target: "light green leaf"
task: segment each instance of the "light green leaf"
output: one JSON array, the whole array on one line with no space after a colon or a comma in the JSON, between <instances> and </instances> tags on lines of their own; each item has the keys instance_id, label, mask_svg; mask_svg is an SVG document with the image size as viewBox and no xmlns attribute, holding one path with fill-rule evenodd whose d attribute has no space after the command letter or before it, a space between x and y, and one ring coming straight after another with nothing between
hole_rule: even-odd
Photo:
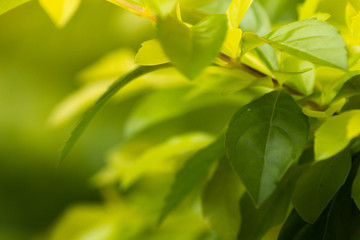
<instances>
[{"instance_id":1,"label":"light green leaf","mask_svg":"<svg viewBox=\"0 0 360 240\"><path fill-rule=\"evenodd\" d=\"M316 160L323 160L333 156L338 153L342 150L347 147L351 140L358 135L360 130L360 126L356 124L359 120L360 116L360 110L354 110L350 111L339 114L341 115L334 116L326 120L315 133L315 156Z\"/></svg>"},{"instance_id":2,"label":"light green leaf","mask_svg":"<svg viewBox=\"0 0 360 240\"><path fill-rule=\"evenodd\" d=\"M278 80L283 83L292 88L305 95L309 95L313 92L315 83L315 67L311 62L301 60L287 54L283 54L281 61L280 71L293 72L299 72L299 74L278 75L278 76L274 73Z\"/></svg>"},{"instance_id":3,"label":"light green leaf","mask_svg":"<svg viewBox=\"0 0 360 240\"><path fill-rule=\"evenodd\" d=\"M244 189L239 179L227 161L227 159L222 159L214 175L207 185L202 196L202 203L203 215L209 220L211 228L224 240L235 240L238 233L241 221L239 205L239 201Z\"/></svg>"},{"instance_id":4,"label":"light green leaf","mask_svg":"<svg viewBox=\"0 0 360 240\"><path fill-rule=\"evenodd\" d=\"M20 5L30 1L31 0L4 0L0 1L0 15Z\"/></svg>"},{"instance_id":5,"label":"light green leaf","mask_svg":"<svg viewBox=\"0 0 360 240\"><path fill-rule=\"evenodd\" d=\"M346 45L336 28L327 23L313 19L308 19L285 25L265 36L265 38L272 46L302 59L310 61L314 63L347 70L347 56Z\"/></svg>"},{"instance_id":6,"label":"light green leaf","mask_svg":"<svg viewBox=\"0 0 360 240\"><path fill-rule=\"evenodd\" d=\"M71 149L83 132L92 119L97 113L105 104L112 97L123 87L133 80L142 75L168 66L169 65L162 65L151 67L140 67L136 69L125 75L113 83L103 95L95 102L93 106L88 109L81 120L72 132L70 137L67 140L65 144L60 153L59 162L63 161Z\"/></svg>"},{"instance_id":7,"label":"light green leaf","mask_svg":"<svg viewBox=\"0 0 360 240\"><path fill-rule=\"evenodd\" d=\"M127 166L119 169L120 173L121 185L123 189L127 189L146 173L153 172L163 172L172 167L178 162L173 160L178 160L188 156L193 153L197 150L204 147L210 143L213 139L213 137L207 134L203 133L189 133L182 135L173 137L163 143L157 145L151 148L146 151L137 159Z\"/></svg>"},{"instance_id":8,"label":"light green leaf","mask_svg":"<svg viewBox=\"0 0 360 240\"><path fill-rule=\"evenodd\" d=\"M162 223L165 219L182 201L186 196L198 183L205 175L215 161L221 157L224 153L224 137L222 136L216 140L208 146L202 149L189 158L181 169L177 172L174 183L173 183L169 193L166 198L165 203L160 214L158 222Z\"/></svg>"},{"instance_id":9,"label":"light green leaf","mask_svg":"<svg viewBox=\"0 0 360 240\"><path fill-rule=\"evenodd\" d=\"M324 111L320 111L314 110L307 106L303 107L303 109L302 109L304 114L310 117L318 118L322 119L326 119L333 116L335 113L339 113L343 107L346 103L346 99L344 98L342 98L332 102L330 106L325 110Z\"/></svg>"},{"instance_id":10,"label":"light green leaf","mask_svg":"<svg viewBox=\"0 0 360 240\"><path fill-rule=\"evenodd\" d=\"M253 1L254 0L232 0L232 1L227 12L229 23L229 27L232 29L236 29L238 28L241 21Z\"/></svg>"},{"instance_id":11,"label":"light green leaf","mask_svg":"<svg viewBox=\"0 0 360 240\"><path fill-rule=\"evenodd\" d=\"M242 221L240 232L237 239L252 240L260 240L262 237L270 228L279 224L284 220L288 213L294 188L299 176L304 171L304 167L297 167L289 168L289 170L279 184L276 190L264 203L264 204L257 208L249 194L244 194L240 202Z\"/></svg>"},{"instance_id":12,"label":"light green leaf","mask_svg":"<svg viewBox=\"0 0 360 240\"><path fill-rule=\"evenodd\" d=\"M310 18L316 13L320 0L307 0L302 4L300 5L298 9L299 9L299 20L302 20Z\"/></svg>"},{"instance_id":13,"label":"light green leaf","mask_svg":"<svg viewBox=\"0 0 360 240\"><path fill-rule=\"evenodd\" d=\"M245 32L249 32L254 33L260 36L263 36L267 34L271 31L271 24L266 10L256 1L254 1L245 15L240 24L240 28ZM277 60L273 48L268 45L262 45L257 47L252 51L248 52L248 54L244 56L242 60L246 60L251 57L255 57L256 59L260 59L262 64L264 64L268 71L278 68Z\"/></svg>"},{"instance_id":14,"label":"light green leaf","mask_svg":"<svg viewBox=\"0 0 360 240\"><path fill-rule=\"evenodd\" d=\"M261 205L274 191L279 181L293 162L299 157L308 138L309 126L308 120L292 97L284 91L274 91L265 95L259 99L239 109L232 119L229 125L226 137L226 149L232 165L242 180L245 186L257 205Z\"/></svg>"},{"instance_id":15,"label":"light green leaf","mask_svg":"<svg viewBox=\"0 0 360 240\"><path fill-rule=\"evenodd\" d=\"M72 17L75 13L80 5L81 1L82 0L39 0L39 2L42 7L45 11L50 17L57 27L64 27Z\"/></svg>"},{"instance_id":16,"label":"light green leaf","mask_svg":"<svg viewBox=\"0 0 360 240\"><path fill-rule=\"evenodd\" d=\"M194 97L191 97L190 87L178 87L180 88L167 89L155 92L149 95L140 102L138 106L134 109L129 118L126 122L124 128L124 134L126 138L131 138L152 126L177 117L190 112L196 110L206 107L224 105L237 106L240 102L239 97L233 96L224 97L219 94L206 94L202 93Z\"/></svg>"},{"instance_id":17,"label":"light green leaf","mask_svg":"<svg viewBox=\"0 0 360 240\"><path fill-rule=\"evenodd\" d=\"M191 79L197 77L206 66L210 65L212 61L216 59L226 35L226 19L225 15L212 15L205 18L195 25L190 27L170 16L159 21L158 28L158 35L164 51L177 69L186 76Z\"/></svg>"},{"instance_id":18,"label":"light green leaf","mask_svg":"<svg viewBox=\"0 0 360 240\"><path fill-rule=\"evenodd\" d=\"M246 13L242 20L240 24L240 28L245 32L250 32L258 34L259 36L263 36L267 34L271 31L271 23L268 15L266 10L263 7L263 6L256 1L254 1Z\"/></svg>"},{"instance_id":19,"label":"light green leaf","mask_svg":"<svg viewBox=\"0 0 360 240\"><path fill-rule=\"evenodd\" d=\"M177 2L177 0L142 0L142 1L149 10L154 13L161 16L164 16L168 14L174 9Z\"/></svg>"},{"instance_id":20,"label":"light green leaf","mask_svg":"<svg viewBox=\"0 0 360 240\"><path fill-rule=\"evenodd\" d=\"M345 182L350 171L351 165L351 156L348 151L344 151L325 161L315 163L312 167L301 176L296 186L292 200L294 207L302 218L309 223L314 223L318 218L329 203L336 193Z\"/></svg>"},{"instance_id":21,"label":"light green leaf","mask_svg":"<svg viewBox=\"0 0 360 240\"><path fill-rule=\"evenodd\" d=\"M135 59L135 63L139 65L157 65L165 63L168 63L169 61L168 57L166 56L161 46L160 42L156 39L153 39L142 43L141 47L137 53Z\"/></svg>"}]
</instances>

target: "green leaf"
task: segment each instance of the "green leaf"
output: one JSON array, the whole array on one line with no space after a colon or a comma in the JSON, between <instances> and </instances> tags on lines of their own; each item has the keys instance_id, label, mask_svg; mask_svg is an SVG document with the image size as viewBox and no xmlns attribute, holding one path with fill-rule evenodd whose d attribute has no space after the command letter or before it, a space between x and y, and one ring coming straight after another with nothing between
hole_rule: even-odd
<instances>
[{"instance_id":1,"label":"green leaf","mask_svg":"<svg viewBox=\"0 0 360 240\"><path fill-rule=\"evenodd\" d=\"M186 196L198 183L205 175L212 165L214 161L220 158L224 153L224 137L222 136L208 146L200 150L187 160L183 167L177 172L174 183L173 183L169 193L166 198L165 202L158 220L159 223L162 223L165 219L182 201Z\"/></svg>"},{"instance_id":2,"label":"green leaf","mask_svg":"<svg viewBox=\"0 0 360 240\"><path fill-rule=\"evenodd\" d=\"M292 201L295 208L304 220L310 223L314 223L319 217L336 193L345 182L351 167L351 155L346 150L325 161L315 163L310 169L301 176L295 189Z\"/></svg>"},{"instance_id":3,"label":"green leaf","mask_svg":"<svg viewBox=\"0 0 360 240\"><path fill-rule=\"evenodd\" d=\"M145 5L147 7L151 10L150 11L161 16L164 16L168 14L174 9L177 2L176 0L142 0L142 1Z\"/></svg>"},{"instance_id":4,"label":"green leaf","mask_svg":"<svg viewBox=\"0 0 360 240\"><path fill-rule=\"evenodd\" d=\"M197 89L184 86L175 88L165 89L161 91L157 91L145 97L133 110L124 127L124 136L127 138L131 138L151 127L169 120L183 115L195 110L199 110L206 107L219 106L233 106L234 108L242 102L239 97L231 96L224 97L219 94L205 93L201 93L198 95L193 96L194 92L189 91ZM209 76L208 80L212 80ZM217 80L219 78L213 78Z\"/></svg>"},{"instance_id":5,"label":"green leaf","mask_svg":"<svg viewBox=\"0 0 360 240\"><path fill-rule=\"evenodd\" d=\"M291 198L297 179L304 169L304 167L298 167L298 166L290 169L283 179L274 193L258 208L256 207L249 194L245 194L242 198L240 204L242 219L242 223L238 239L260 240L262 237L270 228L279 224L283 221L288 213Z\"/></svg>"},{"instance_id":6,"label":"green leaf","mask_svg":"<svg viewBox=\"0 0 360 240\"><path fill-rule=\"evenodd\" d=\"M336 98L340 98L344 97L348 98L360 94L360 72L356 72L358 73L354 76L353 76L348 80L345 83L338 92Z\"/></svg>"},{"instance_id":7,"label":"green leaf","mask_svg":"<svg viewBox=\"0 0 360 240\"><path fill-rule=\"evenodd\" d=\"M55 24L56 26L60 28L65 26L75 13L80 5L81 1L82 0L55 0L57 1L51 0L39 0L39 3Z\"/></svg>"},{"instance_id":8,"label":"green leaf","mask_svg":"<svg viewBox=\"0 0 360 240\"><path fill-rule=\"evenodd\" d=\"M226 159L222 159L214 175L207 185L202 196L202 203L203 215L208 219L213 230L224 240L235 240L240 228L241 219L239 205L239 201L244 189L237 175L236 175Z\"/></svg>"},{"instance_id":9,"label":"green leaf","mask_svg":"<svg viewBox=\"0 0 360 240\"><path fill-rule=\"evenodd\" d=\"M3 0L1 1L0 2L0 15L12 9L25 3L31 1L29 0Z\"/></svg>"},{"instance_id":10,"label":"green leaf","mask_svg":"<svg viewBox=\"0 0 360 240\"><path fill-rule=\"evenodd\" d=\"M141 47L137 53L135 59L135 63L141 65L149 65L149 66L153 65L157 65L167 63L169 62L169 60L163 51L163 50L160 43L157 39L153 39L142 43Z\"/></svg>"},{"instance_id":11,"label":"green leaf","mask_svg":"<svg viewBox=\"0 0 360 240\"><path fill-rule=\"evenodd\" d=\"M266 10L256 1L254 1L245 15L240 24L240 28L245 32L249 32L254 33L260 36L263 36L267 34L271 31L271 23L268 15ZM277 60L275 54L274 49L268 45L263 45L256 47L252 52L251 50L248 54L256 57L261 60L262 63L270 70L277 69L278 67Z\"/></svg>"},{"instance_id":12,"label":"green leaf","mask_svg":"<svg viewBox=\"0 0 360 240\"><path fill-rule=\"evenodd\" d=\"M233 0L231 3L227 12L228 17L229 21L229 25L231 29L237 29L239 25L245 14L249 8L253 1L254 0Z\"/></svg>"},{"instance_id":13,"label":"green leaf","mask_svg":"<svg viewBox=\"0 0 360 240\"><path fill-rule=\"evenodd\" d=\"M315 66L311 63L307 61L304 61L294 57L287 54L282 55L280 71L284 71L285 74L276 75L276 72L274 73L278 81L285 84L290 87L305 95L309 95L313 92L315 83ZM298 74L288 74L285 72L298 72Z\"/></svg>"},{"instance_id":14,"label":"green leaf","mask_svg":"<svg viewBox=\"0 0 360 240\"><path fill-rule=\"evenodd\" d=\"M251 196L257 205L261 205L274 191L278 183L292 163L299 157L308 138L309 126L308 120L292 97L284 91L274 91L265 95L259 99L241 108L233 117L229 125L226 138L226 149L231 163L243 182Z\"/></svg>"},{"instance_id":15,"label":"green leaf","mask_svg":"<svg viewBox=\"0 0 360 240\"><path fill-rule=\"evenodd\" d=\"M225 15L212 15L205 18L195 25L190 27L170 16L159 21L158 28L158 37L166 54L178 70L190 79L197 77L206 66L210 65L219 53L221 47L226 35L227 21Z\"/></svg>"},{"instance_id":16,"label":"green leaf","mask_svg":"<svg viewBox=\"0 0 360 240\"><path fill-rule=\"evenodd\" d=\"M60 153L59 160L60 164L63 161L71 149L83 132L92 119L111 97L115 95L120 89L133 80L142 75L168 66L169 65L165 64L151 67L140 67L130 72L119 79L113 83L103 95L95 102L93 106L88 109L85 113L83 117L72 132L70 137L67 140L65 144Z\"/></svg>"},{"instance_id":17,"label":"green leaf","mask_svg":"<svg viewBox=\"0 0 360 240\"><path fill-rule=\"evenodd\" d=\"M259 36L263 36L267 34L271 31L271 23L268 15L266 9L262 8L264 7L256 1L254 1L247 12L246 13L240 24L240 28L245 32L250 32L258 34Z\"/></svg>"},{"instance_id":18,"label":"green leaf","mask_svg":"<svg viewBox=\"0 0 360 240\"><path fill-rule=\"evenodd\" d=\"M353 161L353 165L345 183L336 194L318 219L313 223L309 223L303 220L299 215L297 211L293 210L284 224L279 235L279 240L287 240L291 239L302 240L315 240L340 239L338 240L346 239L357 240L360 236L360 231L359 227L360 223L360 212L351 198L351 186L357 170L359 166L359 158L355 158Z\"/></svg>"},{"instance_id":19,"label":"green leaf","mask_svg":"<svg viewBox=\"0 0 360 240\"><path fill-rule=\"evenodd\" d=\"M309 19L291 23L281 27L264 37L272 46L300 58L314 63L347 70L347 56L346 45L336 28L327 23L313 19Z\"/></svg>"},{"instance_id":20,"label":"green leaf","mask_svg":"<svg viewBox=\"0 0 360 240\"><path fill-rule=\"evenodd\" d=\"M187 157L191 154L200 149L208 145L213 139L213 137L207 134L203 133L190 133L182 135L173 137L166 141L148 149L135 160L130 163L117 170L120 174L121 182L121 186L123 189L127 189L131 186L146 173L157 170L164 171L163 169L169 168L175 160L179 160L182 158Z\"/></svg>"},{"instance_id":21,"label":"green leaf","mask_svg":"<svg viewBox=\"0 0 360 240\"><path fill-rule=\"evenodd\" d=\"M351 196L358 208L359 210L360 208L360 172L358 168L356 176L352 184L352 187Z\"/></svg>"},{"instance_id":22,"label":"green leaf","mask_svg":"<svg viewBox=\"0 0 360 240\"><path fill-rule=\"evenodd\" d=\"M326 120L315 133L315 154L316 160L323 160L333 156L338 153L346 147L354 137L358 136L360 132L360 128L358 124L360 117L360 110L354 110L350 111L339 114L341 115L334 116Z\"/></svg>"}]
</instances>

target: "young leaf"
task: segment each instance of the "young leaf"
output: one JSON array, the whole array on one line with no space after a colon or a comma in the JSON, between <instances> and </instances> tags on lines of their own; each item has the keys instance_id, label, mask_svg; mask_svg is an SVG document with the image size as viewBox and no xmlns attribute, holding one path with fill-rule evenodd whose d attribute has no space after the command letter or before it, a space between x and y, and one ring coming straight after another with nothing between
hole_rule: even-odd
<instances>
[{"instance_id":1,"label":"young leaf","mask_svg":"<svg viewBox=\"0 0 360 240\"><path fill-rule=\"evenodd\" d=\"M299 181L295 189L292 201L295 208L304 220L310 223L314 223L318 218L329 203L336 193L345 182L351 167L351 156L348 151L344 151L326 161L318 162L300 177Z\"/></svg>"},{"instance_id":2,"label":"young leaf","mask_svg":"<svg viewBox=\"0 0 360 240\"><path fill-rule=\"evenodd\" d=\"M242 239L257 240L261 239L264 234L272 227L281 223L285 218L288 212L292 194L297 180L299 176L305 168L303 167L293 167L286 174L276 190L264 203L258 209L253 202L249 194L245 194L242 198L240 202L241 213L242 217L242 223L241 227L240 232L237 239Z\"/></svg>"},{"instance_id":3,"label":"young leaf","mask_svg":"<svg viewBox=\"0 0 360 240\"><path fill-rule=\"evenodd\" d=\"M0 2L0 15L16 7L29 1L31 0L3 0L1 1Z\"/></svg>"},{"instance_id":4,"label":"young leaf","mask_svg":"<svg viewBox=\"0 0 360 240\"><path fill-rule=\"evenodd\" d=\"M165 64L161 65L149 67L139 67L136 69L125 75L113 83L103 95L95 102L93 106L88 109L81 120L72 132L70 137L67 140L65 144L60 153L59 162L62 162L85 129L92 119L96 114L105 104L109 99L113 96L123 87L128 83L133 80L142 75L168 66L169 65Z\"/></svg>"},{"instance_id":5,"label":"young leaf","mask_svg":"<svg viewBox=\"0 0 360 240\"><path fill-rule=\"evenodd\" d=\"M165 219L182 201L186 196L198 183L204 176L214 162L216 160L221 157L222 154L224 154L224 137L222 136L216 140L208 146L202 149L189 158L182 168L176 173L175 181L172 186L169 193L166 198L165 202L158 220L159 223L162 223Z\"/></svg>"},{"instance_id":6,"label":"young leaf","mask_svg":"<svg viewBox=\"0 0 360 240\"><path fill-rule=\"evenodd\" d=\"M211 228L224 240L235 240L239 230L241 219L240 214L239 203L240 197L244 190L240 181L226 159L222 159L214 175L207 185L202 196L202 201L203 215L209 220Z\"/></svg>"},{"instance_id":7,"label":"young leaf","mask_svg":"<svg viewBox=\"0 0 360 240\"><path fill-rule=\"evenodd\" d=\"M239 109L230 122L226 136L226 149L231 163L243 182L251 196L257 205L261 205L274 191L279 181L293 162L299 157L308 138L309 124L307 117L302 113L300 108L290 95L283 91L274 91L265 95L259 99Z\"/></svg>"},{"instance_id":8,"label":"young leaf","mask_svg":"<svg viewBox=\"0 0 360 240\"><path fill-rule=\"evenodd\" d=\"M176 0L142 0L142 1L150 10L152 12L161 16L164 16L168 14L174 9L177 2Z\"/></svg>"},{"instance_id":9,"label":"young leaf","mask_svg":"<svg viewBox=\"0 0 360 240\"><path fill-rule=\"evenodd\" d=\"M195 25L190 27L170 16L160 21L158 25L158 36L164 50L164 51L177 69L186 76L191 79L197 77L206 66L210 65L219 53L221 47L226 35L227 22L225 15L212 15L205 18Z\"/></svg>"},{"instance_id":10,"label":"young leaf","mask_svg":"<svg viewBox=\"0 0 360 240\"><path fill-rule=\"evenodd\" d=\"M314 63L347 70L347 56L346 45L339 33L337 29L327 23L313 19L308 19L285 25L265 36L265 39L273 46L278 49L289 53L295 56Z\"/></svg>"},{"instance_id":11,"label":"young leaf","mask_svg":"<svg viewBox=\"0 0 360 240\"><path fill-rule=\"evenodd\" d=\"M352 139L358 135L360 130L359 125L356 124L360 118L360 110L352 110L330 118L325 121L315 133L315 144L314 142L315 150L315 156L317 160L323 160L333 156L345 148L349 144Z\"/></svg>"},{"instance_id":12,"label":"young leaf","mask_svg":"<svg viewBox=\"0 0 360 240\"><path fill-rule=\"evenodd\" d=\"M231 29L237 29L242 19L249 8L253 1L254 0L232 0L232 1L227 12L228 17L229 21L229 25Z\"/></svg>"},{"instance_id":13,"label":"young leaf","mask_svg":"<svg viewBox=\"0 0 360 240\"><path fill-rule=\"evenodd\" d=\"M75 13L79 6L81 2L81 0L39 0L39 2L42 7L45 11L50 17L52 19L56 26L60 28L65 26Z\"/></svg>"},{"instance_id":14,"label":"young leaf","mask_svg":"<svg viewBox=\"0 0 360 240\"><path fill-rule=\"evenodd\" d=\"M240 24L240 28L245 32L249 32L254 33L260 36L263 36L267 34L271 31L271 23L267 11L263 8L261 4L256 1L254 1L245 15ZM265 65L268 70L278 69L278 65L274 50L271 46L267 45L262 45L257 47L252 51L251 51L241 59L246 63L246 61L249 57L249 53L252 60L255 57L261 60L260 64L261 63Z\"/></svg>"},{"instance_id":15,"label":"young leaf","mask_svg":"<svg viewBox=\"0 0 360 240\"><path fill-rule=\"evenodd\" d=\"M169 60L163 51L161 45L157 39L153 39L142 43L141 47L137 53L135 59L135 63L141 65L149 65L149 66L153 65L157 65L170 62L169 61Z\"/></svg>"}]
</instances>

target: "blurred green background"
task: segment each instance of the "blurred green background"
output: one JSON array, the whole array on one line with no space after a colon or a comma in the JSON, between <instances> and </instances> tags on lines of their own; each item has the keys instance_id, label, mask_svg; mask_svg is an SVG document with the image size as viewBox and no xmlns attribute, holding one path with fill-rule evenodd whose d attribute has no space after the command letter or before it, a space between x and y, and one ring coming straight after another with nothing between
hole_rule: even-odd
<instances>
[{"instance_id":1,"label":"blurred green background","mask_svg":"<svg viewBox=\"0 0 360 240\"><path fill-rule=\"evenodd\" d=\"M103 0L85 0L70 22L62 29L57 29L36 1L31 1L0 16L0 240L52 239L61 240L79 239L83 240L122 239L174 239L175 234L179 240L200 239L217 239L200 217L201 211L198 205L192 206L192 213L185 212L177 219L170 218L162 233L152 237L151 232L159 232L152 225L163 202L163 197L175 173L161 172L123 191L116 185L116 193L107 185L100 191L89 180L105 166L107 158L114 158L115 165L123 152L115 152L113 157L109 151L115 148L124 137L123 129L127 115L135 104L140 102L139 108L134 111L126 132L136 131L137 118L150 119L146 130L137 135L124 152L134 158L140 149L145 151L148 146L155 148L153 154L167 147L167 140L180 134L180 148L194 143L187 141L193 137L198 140L199 147L223 129L231 115L238 107L254 98L259 92L243 93L240 100L229 96L219 98L219 91L211 96L205 94L202 102L195 98L186 103L179 101L180 97L189 93L189 82L174 72L166 72L155 79L159 91L144 90L131 95L125 101L107 105L91 123L64 163L57 167L58 152L76 122L71 120L57 128L50 126L49 117L57 105L67 96L83 86L79 74L104 56L119 49L129 49L136 52L144 41L155 37L154 29L150 21L125 12L120 8ZM297 19L297 6L303 0L261 0L275 25ZM117 233L106 235L113 230L92 227L92 220L103 216L105 224L111 225L123 235L117 239ZM127 178L126 169L114 177L111 167L122 169L121 162L120 166L110 166L109 172L104 171L103 179L112 178ZM130 216L132 222L123 232L119 226L124 225L117 217ZM66 215L66 210L82 203L86 204ZM162 122L154 116L152 110L168 121ZM222 77L222 72L215 72L212 77L216 80ZM96 207L105 205L110 209L107 213ZM76 233L87 227L84 236ZM164 84L169 78L174 79L174 83ZM176 155L180 151L174 147L172 154ZM60 227L52 234L55 225ZM125 201L118 201L119 194ZM188 146L190 150L185 155L195 150ZM341 1L329 0L337 3Z\"/></svg>"},{"instance_id":2,"label":"blurred green background","mask_svg":"<svg viewBox=\"0 0 360 240\"><path fill-rule=\"evenodd\" d=\"M75 16L64 29L57 29L36 1L30 2L0 16L0 239L8 240L15 239L31 239L36 236L42 237L66 207L76 202L96 202L100 200L99 193L89 183L89 179L104 163L104 154L108 148L119 141L116 132L120 128L116 111L110 107L106 109L97 117L67 160L58 168L56 167L58 152L73 125L69 125L55 130L47 125L47 121L52 110L66 95L78 88L80 84L75 80L78 73L106 53L124 46L137 49L142 41L150 38L153 33L150 22L125 13L119 8L103 0L88 0L83 2Z\"/></svg>"}]
</instances>

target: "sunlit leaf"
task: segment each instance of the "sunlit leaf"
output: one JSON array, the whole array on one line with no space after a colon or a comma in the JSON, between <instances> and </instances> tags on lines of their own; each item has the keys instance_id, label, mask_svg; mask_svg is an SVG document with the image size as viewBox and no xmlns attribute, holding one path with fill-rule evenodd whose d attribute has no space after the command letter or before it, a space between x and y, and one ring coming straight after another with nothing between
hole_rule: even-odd
<instances>
[{"instance_id":1,"label":"sunlit leaf","mask_svg":"<svg viewBox=\"0 0 360 240\"><path fill-rule=\"evenodd\" d=\"M232 0L232 1L227 12L229 23L230 28L234 29L238 28L241 21L253 1L254 0Z\"/></svg>"},{"instance_id":2,"label":"sunlit leaf","mask_svg":"<svg viewBox=\"0 0 360 240\"><path fill-rule=\"evenodd\" d=\"M274 47L291 54L299 58L310 61L317 64L329 66L343 69L347 69L347 52L345 46L346 46L344 41L336 28L324 22L313 19L307 19L285 25L265 36L265 38ZM323 45L325 41L327 45Z\"/></svg>"},{"instance_id":3,"label":"sunlit leaf","mask_svg":"<svg viewBox=\"0 0 360 240\"><path fill-rule=\"evenodd\" d=\"M147 7L151 10L150 11L156 14L162 15L164 16L168 14L174 9L177 2L177 0L142 0L142 1L145 5Z\"/></svg>"},{"instance_id":4,"label":"sunlit leaf","mask_svg":"<svg viewBox=\"0 0 360 240\"><path fill-rule=\"evenodd\" d=\"M219 53L221 47L226 35L226 17L223 15L212 15L207 17L192 27L188 27L183 23L170 16L160 21L158 25L158 33L159 39L166 54L177 69L186 76L191 79L197 77L206 66L210 65Z\"/></svg>"},{"instance_id":5,"label":"sunlit leaf","mask_svg":"<svg viewBox=\"0 0 360 240\"><path fill-rule=\"evenodd\" d=\"M42 7L50 17L52 19L56 26L60 27L64 27L72 17L75 13L80 5L81 1L82 0L39 0L39 2Z\"/></svg>"},{"instance_id":6,"label":"sunlit leaf","mask_svg":"<svg viewBox=\"0 0 360 240\"><path fill-rule=\"evenodd\" d=\"M254 33L260 36L263 36L267 34L271 31L271 25L269 17L266 10L262 6L261 4L256 1L254 1L246 13L240 24L240 28L245 32L249 32ZM257 47L253 50L247 53L243 58L244 63L247 63L264 72L270 75L269 71L273 70L278 68L277 60L273 48L268 45L262 45ZM257 63L258 66L261 64L267 69L265 70L252 64L256 64L253 58L260 59Z\"/></svg>"},{"instance_id":7,"label":"sunlit leaf","mask_svg":"<svg viewBox=\"0 0 360 240\"><path fill-rule=\"evenodd\" d=\"M299 157L308 138L309 125L308 121L297 104L290 95L283 91L274 91L265 95L259 99L239 109L230 122L226 139L226 148L231 163L257 205L261 205L275 190L278 183L292 163Z\"/></svg>"},{"instance_id":8,"label":"sunlit leaf","mask_svg":"<svg viewBox=\"0 0 360 240\"><path fill-rule=\"evenodd\" d=\"M162 223L165 219L183 200L187 195L198 183L205 175L215 161L219 159L224 153L224 140L223 135L216 140L212 143L206 147L200 150L187 160L183 167L178 171L175 177L175 180L171 188L169 193L166 198L165 203L160 214L158 222Z\"/></svg>"},{"instance_id":9,"label":"sunlit leaf","mask_svg":"<svg viewBox=\"0 0 360 240\"><path fill-rule=\"evenodd\" d=\"M227 159L222 159L213 177L207 184L202 196L202 204L203 214L209 221L211 226L223 240L231 240L236 239L240 226L241 220L239 205L240 197L244 190L237 176L227 161Z\"/></svg>"},{"instance_id":10,"label":"sunlit leaf","mask_svg":"<svg viewBox=\"0 0 360 240\"><path fill-rule=\"evenodd\" d=\"M321 0L306 0L303 4L299 6L299 20L304 20L313 17L314 14L316 13L318 5L320 1Z\"/></svg>"},{"instance_id":11,"label":"sunlit leaf","mask_svg":"<svg viewBox=\"0 0 360 240\"><path fill-rule=\"evenodd\" d=\"M314 223L319 217L336 193L344 183L350 171L351 165L351 157L349 152L345 151L325 161L318 162L301 176L295 189L292 201L295 208L303 219L310 223Z\"/></svg>"},{"instance_id":12,"label":"sunlit leaf","mask_svg":"<svg viewBox=\"0 0 360 240\"><path fill-rule=\"evenodd\" d=\"M347 147L351 140L359 134L359 130L360 126L356 124L360 116L360 110L354 110L350 111L339 114L341 115L334 116L326 120L315 133L315 156L317 160L323 160L333 156L342 150ZM356 123L352 124L349 123Z\"/></svg>"},{"instance_id":13,"label":"sunlit leaf","mask_svg":"<svg viewBox=\"0 0 360 240\"><path fill-rule=\"evenodd\" d=\"M141 47L137 53L136 55L135 62L140 65L157 65L169 62L168 58L163 51L161 45L157 39L153 39L142 43Z\"/></svg>"},{"instance_id":14,"label":"sunlit leaf","mask_svg":"<svg viewBox=\"0 0 360 240\"><path fill-rule=\"evenodd\" d=\"M12 9L25 3L31 1L29 0L3 0L1 1L0 2L0 15Z\"/></svg>"}]
</instances>

